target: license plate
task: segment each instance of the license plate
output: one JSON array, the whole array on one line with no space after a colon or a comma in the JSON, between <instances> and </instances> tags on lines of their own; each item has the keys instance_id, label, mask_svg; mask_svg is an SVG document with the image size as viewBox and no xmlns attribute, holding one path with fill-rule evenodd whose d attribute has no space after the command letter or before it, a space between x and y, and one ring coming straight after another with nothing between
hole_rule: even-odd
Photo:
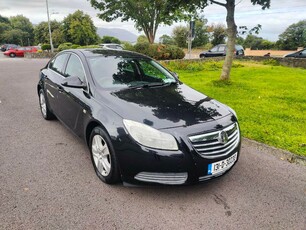
<instances>
[{"instance_id":1,"label":"license plate","mask_svg":"<svg viewBox=\"0 0 306 230\"><path fill-rule=\"evenodd\" d=\"M208 175L211 175L226 171L228 169L234 164L237 159L237 153L234 154L228 158L224 160L219 161L208 165Z\"/></svg>"}]
</instances>

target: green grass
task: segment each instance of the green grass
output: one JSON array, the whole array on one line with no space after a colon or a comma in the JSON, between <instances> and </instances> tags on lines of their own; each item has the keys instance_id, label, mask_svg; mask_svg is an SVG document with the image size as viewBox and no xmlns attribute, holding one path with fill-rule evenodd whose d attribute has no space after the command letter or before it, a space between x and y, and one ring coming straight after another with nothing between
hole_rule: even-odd
<instances>
[{"instance_id":1,"label":"green grass","mask_svg":"<svg viewBox=\"0 0 306 230\"><path fill-rule=\"evenodd\" d=\"M243 136L279 148L284 149L302 156L306 156L306 69L294 68L280 66L276 66L252 62L235 61L231 73L231 82L219 82L219 76L221 72L222 62L205 62L197 63L190 62L187 64L182 61L177 63L176 62L164 63L171 70L179 74L181 81L195 89L228 105L237 112L240 125Z\"/></svg>"}]
</instances>

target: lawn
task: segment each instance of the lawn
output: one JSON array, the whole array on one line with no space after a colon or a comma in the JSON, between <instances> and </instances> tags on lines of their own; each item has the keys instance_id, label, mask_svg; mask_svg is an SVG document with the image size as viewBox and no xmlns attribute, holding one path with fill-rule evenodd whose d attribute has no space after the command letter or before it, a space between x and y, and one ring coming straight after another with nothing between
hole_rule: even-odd
<instances>
[{"instance_id":1,"label":"lawn","mask_svg":"<svg viewBox=\"0 0 306 230\"><path fill-rule=\"evenodd\" d=\"M222 62L189 62L183 61L177 62L173 61L169 63L161 63L180 75L180 80L191 87L232 107L237 113L242 133L243 136L278 148L284 149L302 156L306 156L306 69L285 67L281 66L273 66L274 63L265 64L246 61L235 61L231 73L231 80L228 84L218 81L222 66Z\"/></svg>"}]
</instances>

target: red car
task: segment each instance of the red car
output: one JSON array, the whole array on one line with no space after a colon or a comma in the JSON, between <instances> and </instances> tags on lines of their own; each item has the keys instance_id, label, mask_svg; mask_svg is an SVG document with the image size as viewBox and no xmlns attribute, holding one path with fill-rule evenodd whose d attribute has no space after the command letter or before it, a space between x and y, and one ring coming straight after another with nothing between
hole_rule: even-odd
<instances>
[{"instance_id":1,"label":"red car","mask_svg":"<svg viewBox=\"0 0 306 230\"><path fill-rule=\"evenodd\" d=\"M20 57L24 57L24 53L26 52L30 52L34 53L37 52L37 48L36 47L32 47L28 46L30 47L19 47L15 49L11 49L4 52L4 56L5 55L12 57L16 57L16 56Z\"/></svg>"}]
</instances>

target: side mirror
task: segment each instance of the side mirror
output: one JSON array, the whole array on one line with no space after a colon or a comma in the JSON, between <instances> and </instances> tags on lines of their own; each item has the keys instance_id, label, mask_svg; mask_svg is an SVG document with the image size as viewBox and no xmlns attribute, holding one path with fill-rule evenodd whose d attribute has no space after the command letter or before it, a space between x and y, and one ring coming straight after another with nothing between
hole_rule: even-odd
<instances>
[{"instance_id":1,"label":"side mirror","mask_svg":"<svg viewBox=\"0 0 306 230\"><path fill-rule=\"evenodd\" d=\"M65 80L60 84L63 86L74 88L81 88L85 89L86 87L86 85L80 80L78 76L72 76L65 78Z\"/></svg>"}]
</instances>

